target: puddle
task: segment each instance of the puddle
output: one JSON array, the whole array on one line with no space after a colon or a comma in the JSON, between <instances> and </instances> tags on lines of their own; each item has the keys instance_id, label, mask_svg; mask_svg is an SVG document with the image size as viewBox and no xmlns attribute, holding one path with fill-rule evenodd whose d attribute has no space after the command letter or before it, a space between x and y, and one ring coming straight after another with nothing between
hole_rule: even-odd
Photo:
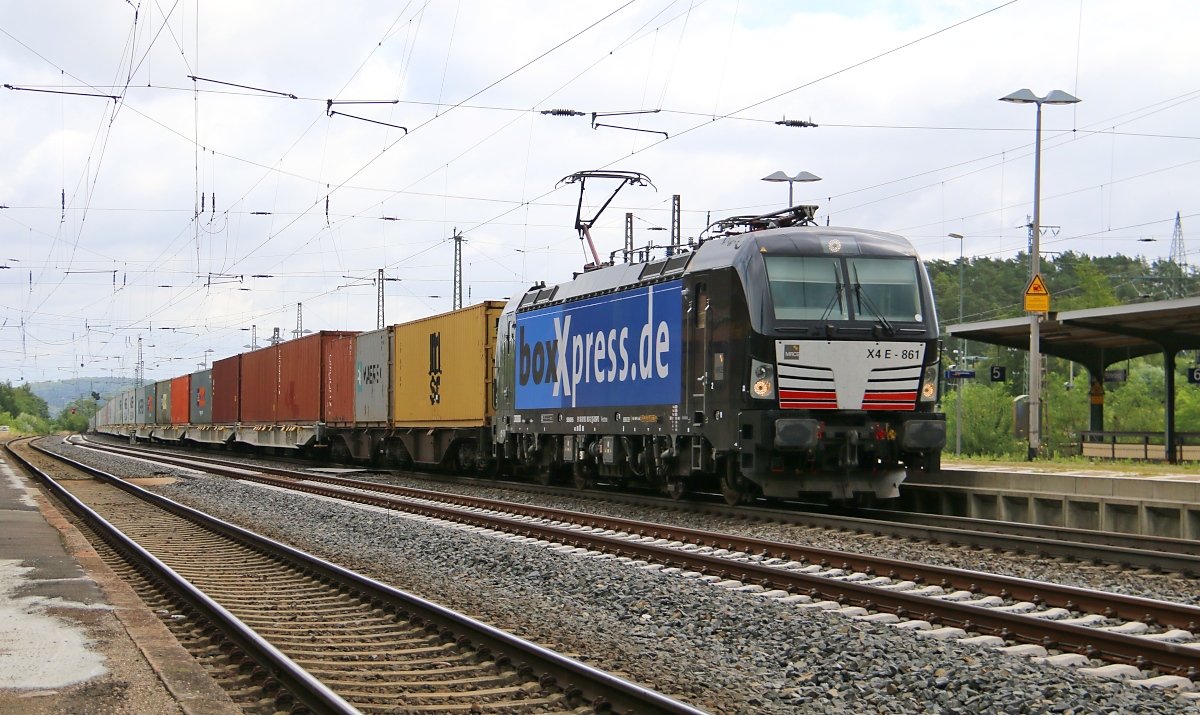
<instances>
[{"instance_id":1,"label":"puddle","mask_svg":"<svg viewBox=\"0 0 1200 715\"><path fill-rule=\"evenodd\" d=\"M91 642L87 637L82 626L46 613L48 608L65 608L94 609L98 608L57 598L33 597L14 597L21 587L38 583L25 577L34 568L22 566L20 560L0 560L0 688L27 690L62 688L92 679L108 672L103 664L105 656L89 649Z\"/></svg>"}]
</instances>

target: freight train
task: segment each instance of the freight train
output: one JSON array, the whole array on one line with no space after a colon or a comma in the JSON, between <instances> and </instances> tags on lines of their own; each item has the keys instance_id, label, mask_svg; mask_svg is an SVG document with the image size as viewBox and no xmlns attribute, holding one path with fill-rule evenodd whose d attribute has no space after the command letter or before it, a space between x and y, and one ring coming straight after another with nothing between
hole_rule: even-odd
<instances>
[{"instance_id":1,"label":"freight train","mask_svg":"<svg viewBox=\"0 0 1200 715\"><path fill-rule=\"evenodd\" d=\"M538 481L649 487L679 499L694 490L720 491L730 504L761 496L788 500L812 495L835 499L895 497L908 469L937 469L946 437L945 417L938 412L938 327L930 282L914 248L902 237L876 231L813 226L812 207L792 207L784 212L718 222L708 240L672 249L666 257L595 266L558 285L539 284L506 302L487 302L441 315L365 333L323 332L220 360L207 370L131 390L106 403L94 419L94 430L129 438L298 451L343 462L476 471Z\"/></svg>"}]
</instances>

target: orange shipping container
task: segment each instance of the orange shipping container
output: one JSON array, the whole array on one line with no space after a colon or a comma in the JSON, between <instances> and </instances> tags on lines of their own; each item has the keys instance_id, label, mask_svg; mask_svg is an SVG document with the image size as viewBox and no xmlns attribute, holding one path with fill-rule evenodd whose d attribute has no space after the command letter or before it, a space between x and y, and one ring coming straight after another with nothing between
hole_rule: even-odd
<instances>
[{"instance_id":1,"label":"orange shipping container","mask_svg":"<svg viewBox=\"0 0 1200 715\"><path fill-rule=\"evenodd\" d=\"M348 336L331 340L325 344L324 375L325 379L324 392L325 409L324 420L327 424L349 424L355 420L356 372L355 348L357 337Z\"/></svg>"},{"instance_id":2,"label":"orange shipping container","mask_svg":"<svg viewBox=\"0 0 1200 715\"><path fill-rule=\"evenodd\" d=\"M189 410L190 406L190 374L171 379L170 419L171 424L188 424L190 420Z\"/></svg>"},{"instance_id":3,"label":"orange shipping container","mask_svg":"<svg viewBox=\"0 0 1200 715\"><path fill-rule=\"evenodd\" d=\"M358 334L354 332L335 332L324 331L280 344L278 366L278 395L276 405L276 422L281 423L299 423L306 424L326 421L324 416L325 398L325 371L324 367L325 345L336 339Z\"/></svg>"},{"instance_id":4,"label":"orange shipping container","mask_svg":"<svg viewBox=\"0 0 1200 715\"><path fill-rule=\"evenodd\" d=\"M427 426L462 427L485 426L493 411L493 362L498 320L506 303L499 301L489 301L453 312L395 326L393 360L393 424L397 426Z\"/></svg>"}]
</instances>

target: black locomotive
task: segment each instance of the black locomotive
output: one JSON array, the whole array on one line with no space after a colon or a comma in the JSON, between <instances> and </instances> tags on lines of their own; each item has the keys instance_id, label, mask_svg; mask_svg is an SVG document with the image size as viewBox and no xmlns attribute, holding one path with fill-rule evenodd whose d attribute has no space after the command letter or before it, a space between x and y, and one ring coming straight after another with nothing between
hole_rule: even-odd
<instances>
[{"instance_id":1,"label":"black locomotive","mask_svg":"<svg viewBox=\"0 0 1200 715\"><path fill-rule=\"evenodd\" d=\"M912 245L903 237L879 232L812 225L813 207L800 206L765 216L733 218L715 226L719 235L660 260L598 267L558 286L538 286L509 302L501 317L496 352L496 409L492 430L498 458L533 473L543 483L569 473L580 488L598 480L617 484L644 482L677 498L697 488L719 488L731 504L758 495L784 499L813 493L835 499L896 497L907 468L936 469L946 437L945 417L934 410L938 399L938 325L928 277Z\"/></svg>"}]
</instances>

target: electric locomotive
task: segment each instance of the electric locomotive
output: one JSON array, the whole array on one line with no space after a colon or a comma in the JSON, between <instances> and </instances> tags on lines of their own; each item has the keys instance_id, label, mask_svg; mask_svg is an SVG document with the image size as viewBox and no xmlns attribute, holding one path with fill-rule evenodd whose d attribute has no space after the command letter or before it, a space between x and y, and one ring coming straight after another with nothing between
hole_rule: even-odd
<instances>
[{"instance_id":1,"label":"electric locomotive","mask_svg":"<svg viewBox=\"0 0 1200 715\"><path fill-rule=\"evenodd\" d=\"M895 498L908 468L937 469L946 437L944 415L938 413L938 326L929 279L913 246L901 236L866 230L815 226L812 206L798 206L771 215L729 218L709 228L714 236L659 260L593 267L566 284L537 286L507 303L498 326L492 435L497 457L545 482L570 476L581 489L594 482L647 484L679 499L692 489L719 489L730 504L758 496L793 499L816 494L832 499Z\"/></svg>"}]
</instances>

